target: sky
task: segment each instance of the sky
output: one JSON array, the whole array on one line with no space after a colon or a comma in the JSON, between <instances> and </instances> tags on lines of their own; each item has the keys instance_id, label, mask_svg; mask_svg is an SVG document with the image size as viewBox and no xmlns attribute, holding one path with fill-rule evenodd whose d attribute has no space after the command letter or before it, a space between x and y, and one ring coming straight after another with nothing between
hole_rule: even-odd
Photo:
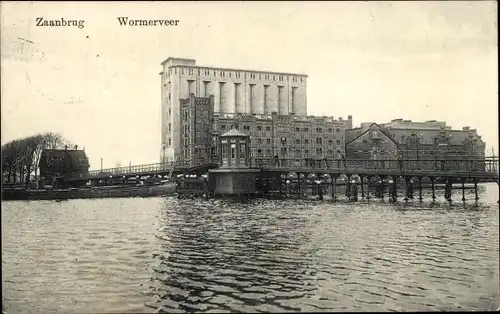
<instances>
[{"instance_id":1,"label":"sky","mask_svg":"<svg viewBox=\"0 0 500 314\"><path fill-rule=\"evenodd\" d=\"M437 120L446 121L454 130L467 126L477 129L487 146L487 155L498 154L498 80L497 5L495 1L397 2L240 2L35 2L1 2L1 143L41 132L57 132L86 150L92 169L99 169L101 157L104 168L132 164L157 163L160 155L160 63L168 57L195 58L197 65L308 74L307 93L308 114L346 117L352 114L355 127L362 122L386 122L399 118L417 121ZM117 17L133 19L156 19L179 20L178 26L134 27L120 26ZM37 16L49 20L85 20L84 27L36 27Z\"/></svg>"}]
</instances>

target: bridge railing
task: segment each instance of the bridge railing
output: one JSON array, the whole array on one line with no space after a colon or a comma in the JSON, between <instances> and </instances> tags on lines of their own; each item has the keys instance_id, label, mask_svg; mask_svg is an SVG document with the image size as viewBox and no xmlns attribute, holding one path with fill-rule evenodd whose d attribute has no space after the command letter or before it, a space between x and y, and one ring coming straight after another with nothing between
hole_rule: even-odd
<instances>
[{"instance_id":1,"label":"bridge railing","mask_svg":"<svg viewBox=\"0 0 500 314\"><path fill-rule=\"evenodd\" d=\"M385 170L417 171L428 172L434 171L437 172L449 171L462 172L477 172L498 173L499 169L498 157L481 159L453 160L356 160L316 159L292 158L285 159L279 158L267 157L265 158L254 158L250 161L253 167L266 168L306 169L322 170L329 169L372 170L376 171ZM139 165L110 168L99 170L94 170L87 173L76 173L63 175L66 180L82 179L109 176L142 174L169 171L173 168L188 168L193 166L192 160L179 160L181 161ZM196 166L214 162L218 162L218 156L205 156L193 162Z\"/></svg>"},{"instance_id":2,"label":"bridge railing","mask_svg":"<svg viewBox=\"0 0 500 314\"><path fill-rule=\"evenodd\" d=\"M124 175L146 173L150 172L154 172L169 171L173 166L179 167L178 163L172 162L167 162L163 163L159 163L138 165L121 167L109 168L104 169L100 170L93 170L86 173L72 173L64 175L64 178L67 180L82 178L97 177L104 176L111 176Z\"/></svg>"},{"instance_id":3,"label":"bridge railing","mask_svg":"<svg viewBox=\"0 0 500 314\"><path fill-rule=\"evenodd\" d=\"M264 168L309 169L321 170L330 169L370 170L389 170L434 172L498 172L498 159L480 159L458 160L345 160L323 159L319 160L294 158L290 159L262 158L257 158L253 160L252 166Z\"/></svg>"}]
</instances>

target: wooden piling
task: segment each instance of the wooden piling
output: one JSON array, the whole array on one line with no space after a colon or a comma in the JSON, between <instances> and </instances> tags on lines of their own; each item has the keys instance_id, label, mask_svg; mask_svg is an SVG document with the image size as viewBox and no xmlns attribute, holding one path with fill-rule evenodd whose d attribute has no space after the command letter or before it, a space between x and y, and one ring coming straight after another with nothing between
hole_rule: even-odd
<instances>
[{"instance_id":1,"label":"wooden piling","mask_svg":"<svg viewBox=\"0 0 500 314\"><path fill-rule=\"evenodd\" d=\"M384 179L385 178L381 177L381 199L384 200Z\"/></svg>"},{"instance_id":2,"label":"wooden piling","mask_svg":"<svg viewBox=\"0 0 500 314\"><path fill-rule=\"evenodd\" d=\"M370 199L369 190L370 186L371 176L367 176L367 190L366 199L368 200Z\"/></svg>"},{"instance_id":3,"label":"wooden piling","mask_svg":"<svg viewBox=\"0 0 500 314\"><path fill-rule=\"evenodd\" d=\"M429 177L430 181L431 179L432 196L433 202L434 202L436 198L435 193L435 178L433 177Z\"/></svg>"},{"instance_id":4,"label":"wooden piling","mask_svg":"<svg viewBox=\"0 0 500 314\"><path fill-rule=\"evenodd\" d=\"M363 179L364 181L364 176L360 176L361 186L361 196L363 200L365 196L364 193L364 186Z\"/></svg>"},{"instance_id":5,"label":"wooden piling","mask_svg":"<svg viewBox=\"0 0 500 314\"><path fill-rule=\"evenodd\" d=\"M404 199L406 203L408 201L409 189L409 184L410 178L408 177L404 177L405 185L405 195Z\"/></svg>"},{"instance_id":6,"label":"wooden piling","mask_svg":"<svg viewBox=\"0 0 500 314\"><path fill-rule=\"evenodd\" d=\"M332 178L332 199L336 200L337 199L336 192L336 184L337 176L333 175Z\"/></svg>"},{"instance_id":7,"label":"wooden piling","mask_svg":"<svg viewBox=\"0 0 500 314\"><path fill-rule=\"evenodd\" d=\"M462 201L464 202L466 201L465 196L465 180L467 179L463 178L462 179Z\"/></svg>"},{"instance_id":8,"label":"wooden piling","mask_svg":"<svg viewBox=\"0 0 500 314\"><path fill-rule=\"evenodd\" d=\"M477 180L475 177L473 181L474 181L475 199L477 203L478 199L479 200L477 188Z\"/></svg>"},{"instance_id":9,"label":"wooden piling","mask_svg":"<svg viewBox=\"0 0 500 314\"><path fill-rule=\"evenodd\" d=\"M417 178L419 179L419 201L422 202L422 177Z\"/></svg>"},{"instance_id":10,"label":"wooden piling","mask_svg":"<svg viewBox=\"0 0 500 314\"><path fill-rule=\"evenodd\" d=\"M397 200L397 182L396 184L397 177L393 177L393 183L392 187L393 201L396 202Z\"/></svg>"}]
</instances>

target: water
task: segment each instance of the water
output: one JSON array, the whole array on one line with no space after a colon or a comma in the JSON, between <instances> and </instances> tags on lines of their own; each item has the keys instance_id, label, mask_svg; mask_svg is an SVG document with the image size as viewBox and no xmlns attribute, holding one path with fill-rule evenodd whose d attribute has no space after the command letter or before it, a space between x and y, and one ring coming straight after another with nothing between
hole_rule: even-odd
<instances>
[{"instance_id":1,"label":"water","mask_svg":"<svg viewBox=\"0 0 500 314\"><path fill-rule=\"evenodd\" d=\"M252 201L245 204L225 201L178 200L174 198L75 200L60 202L2 202L2 241L3 307L8 313L129 312L205 312L370 311L481 310L492 310L499 307L499 228L498 185L486 184L480 187L480 204L475 206L473 190L467 190L468 204L443 202L442 190L438 192L438 204L431 205L428 191L421 206L417 201L395 205L375 200L365 203L298 201ZM461 191L456 190L453 199L461 200Z\"/></svg>"}]
</instances>

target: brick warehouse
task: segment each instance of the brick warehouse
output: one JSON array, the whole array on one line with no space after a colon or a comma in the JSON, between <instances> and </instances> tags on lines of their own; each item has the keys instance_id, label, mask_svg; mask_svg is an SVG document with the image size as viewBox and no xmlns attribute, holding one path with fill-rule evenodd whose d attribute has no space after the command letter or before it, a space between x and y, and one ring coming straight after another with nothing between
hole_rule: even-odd
<instances>
[{"instance_id":1,"label":"brick warehouse","mask_svg":"<svg viewBox=\"0 0 500 314\"><path fill-rule=\"evenodd\" d=\"M281 115L286 115L293 113L299 116L307 116L307 99L306 95L307 75L301 74L209 67L197 66L194 59L168 58L162 63L161 80L161 161L167 161L182 157L180 119L180 99L187 99L191 93L198 97L207 97L214 94L214 114L244 114L271 115L274 111Z\"/></svg>"},{"instance_id":2,"label":"brick warehouse","mask_svg":"<svg viewBox=\"0 0 500 314\"><path fill-rule=\"evenodd\" d=\"M352 129L346 130L346 159L395 159L399 151L403 159L427 160L432 159L452 159L483 158L485 154L485 143L475 129L464 127L460 130L454 130L444 122L439 122L434 120L423 122L414 122L410 120L396 119L388 123L380 124L369 122L361 123L361 127Z\"/></svg>"},{"instance_id":3,"label":"brick warehouse","mask_svg":"<svg viewBox=\"0 0 500 314\"><path fill-rule=\"evenodd\" d=\"M213 112L214 97L196 97L192 93L189 98L180 100L182 117L181 122L182 155L184 160L189 160L193 166L205 160L209 153L213 155L218 152L217 137L233 129L239 129L250 136L250 150L251 158L271 158L277 155L281 158L315 158L320 159L327 158L332 159L336 157L337 152L343 155L345 154L345 129L352 126L352 119L350 115L347 120L340 118L336 120L332 117L298 116L293 114L287 115L279 115L275 112L270 115L244 114L218 114Z\"/></svg>"}]
</instances>

